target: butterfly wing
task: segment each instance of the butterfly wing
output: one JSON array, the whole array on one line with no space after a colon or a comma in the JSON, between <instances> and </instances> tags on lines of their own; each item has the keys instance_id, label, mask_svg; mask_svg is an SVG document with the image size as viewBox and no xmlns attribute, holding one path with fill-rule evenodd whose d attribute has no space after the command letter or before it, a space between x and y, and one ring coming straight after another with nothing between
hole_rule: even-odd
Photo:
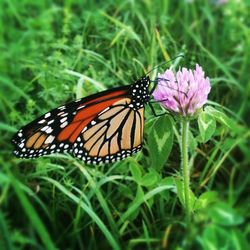
<instances>
[{"instance_id":1,"label":"butterfly wing","mask_svg":"<svg viewBox=\"0 0 250 250\"><path fill-rule=\"evenodd\" d=\"M13 137L12 141L15 147L14 153L17 157L24 158L32 158L57 152L71 151L73 144L72 144L80 132L80 128L99 112L118 100L126 96L128 92L128 86L116 88L86 97L64 105L52 110L20 129Z\"/></svg>"},{"instance_id":2,"label":"butterfly wing","mask_svg":"<svg viewBox=\"0 0 250 250\"><path fill-rule=\"evenodd\" d=\"M143 125L144 120L143 111L134 111L129 105L131 102L131 97L129 93L129 86L116 88L106 91L66 104L47 113L35 120L18 131L13 138L13 143L15 147L14 153L17 157L26 158L32 158L57 152L70 152L88 163L96 163L113 161L113 159L121 159L139 150L142 141ZM129 135L129 140L125 142L124 132ZM136 120L141 125L133 125Z\"/></svg>"},{"instance_id":3,"label":"butterfly wing","mask_svg":"<svg viewBox=\"0 0 250 250\"><path fill-rule=\"evenodd\" d=\"M76 140L73 147L73 154L87 163L96 164L106 162L104 163L112 162L123 159L140 150L143 139L144 119L144 108L134 109L130 106L131 102L131 98L123 98L120 100L115 102L110 106L101 112L87 125L79 135Z\"/></svg>"}]
</instances>

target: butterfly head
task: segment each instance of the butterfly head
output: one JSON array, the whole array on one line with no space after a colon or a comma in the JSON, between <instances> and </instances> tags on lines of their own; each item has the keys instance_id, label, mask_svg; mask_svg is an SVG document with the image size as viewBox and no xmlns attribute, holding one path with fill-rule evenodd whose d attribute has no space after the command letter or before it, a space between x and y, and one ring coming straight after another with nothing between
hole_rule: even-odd
<instances>
[{"instance_id":1,"label":"butterfly head","mask_svg":"<svg viewBox=\"0 0 250 250\"><path fill-rule=\"evenodd\" d=\"M136 108L140 108L144 106L144 104L148 103L150 97L149 94L149 89L150 79L148 76L144 76L142 77L136 81L134 83L131 88L132 99L133 105L135 105Z\"/></svg>"}]
</instances>

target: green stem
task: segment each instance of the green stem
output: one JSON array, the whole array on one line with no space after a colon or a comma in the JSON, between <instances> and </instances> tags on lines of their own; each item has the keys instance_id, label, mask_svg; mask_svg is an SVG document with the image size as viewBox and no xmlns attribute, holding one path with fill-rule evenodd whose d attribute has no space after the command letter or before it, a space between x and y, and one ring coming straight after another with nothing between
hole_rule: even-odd
<instances>
[{"instance_id":1,"label":"green stem","mask_svg":"<svg viewBox=\"0 0 250 250\"><path fill-rule=\"evenodd\" d=\"M189 124L189 120L185 118L184 117L182 121L182 125L181 138L182 136L181 144L182 164L182 171L184 187L184 202L185 206L187 223L189 224L191 215L191 207L189 194L190 178L189 168L188 155L188 134Z\"/></svg>"}]
</instances>

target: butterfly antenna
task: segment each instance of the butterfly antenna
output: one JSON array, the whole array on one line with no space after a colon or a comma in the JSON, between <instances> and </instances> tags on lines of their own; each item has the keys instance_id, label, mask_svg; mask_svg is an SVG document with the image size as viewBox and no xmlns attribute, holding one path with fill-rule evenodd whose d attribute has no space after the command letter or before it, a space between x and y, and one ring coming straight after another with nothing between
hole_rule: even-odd
<instances>
[{"instance_id":1,"label":"butterfly antenna","mask_svg":"<svg viewBox=\"0 0 250 250\"><path fill-rule=\"evenodd\" d=\"M179 55L168 61L162 63L156 66L146 73L146 75L147 75L153 71L154 70L162 66L171 62L172 61L176 60L178 58L184 58L184 55L180 54L182 55Z\"/></svg>"},{"instance_id":2,"label":"butterfly antenna","mask_svg":"<svg viewBox=\"0 0 250 250\"><path fill-rule=\"evenodd\" d=\"M163 78L158 78L154 80L151 80L151 82L155 83L155 86L153 88L152 94L155 89L157 85L159 85L163 86L175 91L185 95L185 97L187 97L187 93L185 93L185 92L178 89L173 88L171 87L167 84L160 84L159 81L159 80L167 82L170 80ZM177 85L178 85L177 81L175 81Z\"/></svg>"}]
</instances>

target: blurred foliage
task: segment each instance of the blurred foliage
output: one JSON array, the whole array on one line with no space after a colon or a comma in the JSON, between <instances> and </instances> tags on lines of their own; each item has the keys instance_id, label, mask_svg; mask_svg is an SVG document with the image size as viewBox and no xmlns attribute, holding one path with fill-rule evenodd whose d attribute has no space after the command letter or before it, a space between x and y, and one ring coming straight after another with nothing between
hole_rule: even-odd
<instances>
[{"instance_id":1,"label":"blurred foliage","mask_svg":"<svg viewBox=\"0 0 250 250\"><path fill-rule=\"evenodd\" d=\"M249 136L250 82L249 77L250 59L249 1L218 1L110 1L89 1L71 0L59 1L2 0L0 4L0 134L0 148L0 249L202 249L248 249L250 207L249 186ZM146 108L145 144L142 152L123 161L111 165L90 167L68 155L59 155L30 160L15 159L12 155L11 137L16 130L39 115L61 104L81 96L85 96L103 89L130 83L144 73L160 63L181 53L186 57L182 60L173 62L173 67L185 66L192 68L197 61L203 67L213 86L209 104L202 112L197 123L193 120L189 136L191 162L192 200L194 215L192 227L187 231L181 206L183 194L179 162L179 127L171 117L165 116L157 118ZM77 77L77 73L89 77L82 81ZM157 112L161 112L159 105L154 103Z\"/></svg>"}]
</instances>

